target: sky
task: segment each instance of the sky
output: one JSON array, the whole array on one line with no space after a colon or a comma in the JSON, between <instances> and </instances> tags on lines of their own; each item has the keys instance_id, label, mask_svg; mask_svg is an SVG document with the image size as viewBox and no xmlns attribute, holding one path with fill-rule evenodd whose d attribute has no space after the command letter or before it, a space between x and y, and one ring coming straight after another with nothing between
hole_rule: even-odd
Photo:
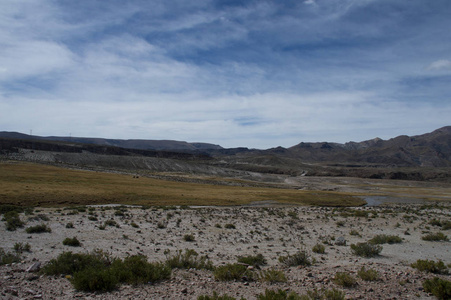
<instances>
[{"instance_id":1,"label":"sky","mask_svg":"<svg viewBox=\"0 0 451 300\"><path fill-rule=\"evenodd\" d=\"M451 124L451 0L276 0L272 1L156 0L97 0L13 0L0 1L0 131L13 131L42 136L68 136L128 139L162 139L219 144L224 147L244 147L264 149L280 146L289 147L302 142L335 142L362 141L377 137L387 139L400 135L420 135Z\"/></svg>"}]
</instances>

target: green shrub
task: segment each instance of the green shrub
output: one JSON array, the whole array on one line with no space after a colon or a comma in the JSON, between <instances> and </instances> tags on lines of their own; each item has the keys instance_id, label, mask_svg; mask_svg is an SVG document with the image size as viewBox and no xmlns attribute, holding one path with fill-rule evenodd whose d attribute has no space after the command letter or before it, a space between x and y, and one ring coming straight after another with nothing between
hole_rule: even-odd
<instances>
[{"instance_id":1,"label":"green shrub","mask_svg":"<svg viewBox=\"0 0 451 300\"><path fill-rule=\"evenodd\" d=\"M119 283L118 279L112 270L104 268L102 269L98 269L91 267L89 267L74 273L73 278L70 280L76 290L88 292L108 292L116 289Z\"/></svg>"},{"instance_id":2,"label":"green shrub","mask_svg":"<svg viewBox=\"0 0 451 300\"><path fill-rule=\"evenodd\" d=\"M447 230L451 229L451 221L445 221L447 222L443 222L442 221L441 226L443 230Z\"/></svg>"},{"instance_id":3,"label":"green shrub","mask_svg":"<svg viewBox=\"0 0 451 300\"><path fill-rule=\"evenodd\" d=\"M225 227L227 229L236 229L236 226L233 224L228 223L230 224L225 224L224 228Z\"/></svg>"},{"instance_id":4,"label":"green shrub","mask_svg":"<svg viewBox=\"0 0 451 300\"><path fill-rule=\"evenodd\" d=\"M4 248L0 248L0 265L15 263L20 261L20 256L17 254L15 254L10 252L6 252L2 249Z\"/></svg>"},{"instance_id":5,"label":"green shrub","mask_svg":"<svg viewBox=\"0 0 451 300\"><path fill-rule=\"evenodd\" d=\"M355 255L363 257L374 257L379 255L382 250L382 246L368 243L359 243L355 244L351 244L351 249Z\"/></svg>"},{"instance_id":6,"label":"green shrub","mask_svg":"<svg viewBox=\"0 0 451 300\"><path fill-rule=\"evenodd\" d=\"M262 254L256 254L258 255L240 256L238 258L238 262L242 263L256 267L262 266L267 264L267 262L265 258Z\"/></svg>"},{"instance_id":7,"label":"green shrub","mask_svg":"<svg viewBox=\"0 0 451 300\"><path fill-rule=\"evenodd\" d=\"M438 233L431 233L422 237L423 240L428 241L447 241L449 240L448 237L441 232L436 232Z\"/></svg>"},{"instance_id":8,"label":"green shrub","mask_svg":"<svg viewBox=\"0 0 451 300\"><path fill-rule=\"evenodd\" d=\"M258 276L259 280L271 283L281 282L285 282L288 280L287 279L283 271L272 268L266 270L260 271Z\"/></svg>"},{"instance_id":9,"label":"green shrub","mask_svg":"<svg viewBox=\"0 0 451 300\"><path fill-rule=\"evenodd\" d=\"M334 288L332 290L324 289L319 290L315 288L314 290L310 291L307 292L307 295L303 295L298 299L305 300L344 300L345 298L345 293L342 291L338 290Z\"/></svg>"},{"instance_id":10,"label":"green shrub","mask_svg":"<svg viewBox=\"0 0 451 300\"><path fill-rule=\"evenodd\" d=\"M302 299L299 295L294 292L292 292L288 294L288 292L281 289L276 290L278 291L267 289L265 289L265 293L263 294L258 294L257 297L258 300L298 300Z\"/></svg>"},{"instance_id":11,"label":"green shrub","mask_svg":"<svg viewBox=\"0 0 451 300\"><path fill-rule=\"evenodd\" d=\"M116 221L112 219L110 219L104 222L104 226L106 226L117 227L118 225Z\"/></svg>"},{"instance_id":12,"label":"green shrub","mask_svg":"<svg viewBox=\"0 0 451 300\"><path fill-rule=\"evenodd\" d=\"M132 221L130 225L134 228L139 228L139 225L134 222L133 223Z\"/></svg>"},{"instance_id":13,"label":"green shrub","mask_svg":"<svg viewBox=\"0 0 451 300\"><path fill-rule=\"evenodd\" d=\"M185 234L183 238L185 240L183 241L191 242L195 241L195 238L193 234Z\"/></svg>"},{"instance_id":14,"label":"green shrub","mask_svg":"<svg viewBox=\"0 0 451 300\"><path fill-rule=\"evenodd\" d=\"M437 219L433 219L429 221L428 224L429 224L433 226L442 226L441 221Z\"/></svg>"},{"instance_id":15,"label":"green shrub","mask_svg":"<svg viewBox=\"0 0 451 300\"><path fill-rule=\"evenodd\" d=\"M72 222L68 222L70 223L67 223L65 227L69 229L75 228L74 227L74 226Z\"/></svg>"},{"instance_id":16,"label":"green shrub","mask_svg":"<svg viewBox=\"0 0 451 300\"><path fill-rule=\"evenodd\" d=\"M125 258L123 261L119 259L114 260L111 266L111 269L121 283L126 283L135 285L147 283L152 282L152 283L160 281L165 279L169 279L171 275L171 270L168 266L163 263L152 263L148 262L146 256L139 255L135 255Z\"/></svg>"},{"instance_id":17,"label":"green shrub","mask_svg":"<svg viewBox=\"0 0 451 300\"><path fill-rule=\"evenodd\" d=\"M213 265L211 261L205 256L200 256L200 258L198 254L195 250L189 249L185 249L184 253L180 250L174 255L166 259L165 264L172 269L176 268L183 269L192 269L190 268L198 269L202 269L213 270Z\"/></svg>"},{"instance_id":18,"label":"green shrub","mask_svg":"<svg viewBox=\"0 0 451 300\"><path fill-rule=\"evenodd\" d=\"M81 244L79 240L75 237L71 238L65 238L63 241L63 245L77 247L81 246Z\"/></svg>"},{"instance_id":19,"label":"green shrub","mask_svg":"<svg viewBox=\"0 0 451 300\"><path fill-rule=\"evenodd\" d=\"M321 254L325 254L325 246L321 244L319 244L319 243L315 245L312 249L313 252Z\"/></svg>"},{"instance_id":20,"label":"green shrub","mask_svg":"<svg viewBox=\"0 0 451 300\"><path fill-rule=\"evenodd\" d=\"M9 211L4 214L3 219L6 223L6 229L9 231L14 231L18 228L22 228L23 227L25 223L20 219L18 212L13 210L14 211Z\"/></svg>"},{"instance_id":21,"label":"green shrub","mask_svg":"<svg viewBox=\"0 0 451 300\"><path fill-rule=\"evenodd\" d=\"M241 280L244 277L248 277L248 279L253 279L253 275L252 272L248 271L247 267L244 265L235 263L233 264L229 264L222 266L216 267L214 271L214 275L216 280L225 281Z\"/></svg>"},{"instance_id":22,"label":"green shrub","mask_svg":"<svg viewBox=\"0 0 451 300\"><path fill-rule=\"evenodd\" d=\"M5 214L9 212L14 211L18 213L20 213L24 212L26 208L20 206L5 204L1 204L0 207L0 215L3 214Z\"/></svg>"},{"instance_id":23,"label":"green shrub","mask_svg":"<svg viewBox=\"0 0 451 300\"><path fill-rule=\"evenodd\" d=\"M356 230L355 231L354 229L350 231L350 235L357 236L361 237L360 233Z\"/></svg>"},{"instance_id":24,"label":"green shrub","mask_svg":"<svg viewBox=\"0 0 451 300\"><path fill-rule=\"evenodd\" d=\"M197 300L236 300L236 298L229 296L226 294L219 296L216 291L214 291L212 296L204 295L202 295L198 296Z\"/></svg>"},{"instance_id":25,"label":"green shrub","mask_svg":"<svg viewBox=\"0 0 451 300\"><path fill-rule=\"evenodd\" d=\"M284 264L288 266L301 266L299 265L305 266L309 266L313 263L308 254L306 251L299 251L293 255L281 256L279 257L279 261Z\"/></svg>"},{"instance_id":26,"label":"green shrub","mask_svg":"<svg viewBox=\"0 0 451 300\"><path fill-rule=\"evenodd\" d=\"M348 273L344 272L337 272L335 275L333 280L335 284L345 287L354 287L357 283L354 277Z\"/></svg>"},{"instance_id":27,"label":"green shrub","mask_svg":"<svg viewBox=\"0 0 451 300\"><path fill-rule=\"evenodd\" d=\"M434 277L436 278L426 280L423 284L423 287L426 292L431 293L439 299L444 300L451 299L451 283L450 281L441 279L442 278Z\"/></svg>"},{"instance_id":28,"label":"green shrub","mask_svg":"<svg viewBox=\"0 0 451 300\"><path fill-rule=\"evenodd\" d=\"M379 274L376 270L372 269L368 269L367 271L363 265L359 271L358 270L358 275L362 280L367 281L377 281L379 278Z\"/></svg>"},{"instance_id":29,"label":"green shrub","mask_svg":"<svg viewBox=\"0 0 451 300\"><path fill-rule=\"evenodd\" d=\"M388 235L382 234L376 236L370 240L369 239L368 243L373 244L389 244L402 243L402 238L401 238L398 236L392 235Z\"/></svg>"},{"instance_id":30,"label":"green shrub","mask_svg":"<svg viewBox=\"0 0 451 300\"><path fill-rule=\"evenodd\" d=\"M437 263L432 260L424 260L418 259L415 263L411 264L412 267L417 269L421 271L438 274L448 274L448 269L446 265L440 259Z\"/></svg>"},{"instance_id":31,"label":"green shrub","mask_svg":"<svg viewBox=\"0 0 451 300\"><path fill-rule=\"evenodd\" d=\"M27 252L31 252L31 245L28 243L25 244L20 242L19 243L15 243L14 248L15 252L20 253Z\"/></svg>"},{"instance_id":32,"label":"green shrub","mask_svg":"<svg viewBox=\"0 0 451 300\"><path fill-rule=\"evenodd\" d=\"M26 228L26 232L30 234L33 233L49 233L51 232L51 228L50 228L45 224L41 224L39 225L33 226Z\"/></svg>"},{"instance_id":33,"label":"green shrub","mask_svg":"<svg viewBox=\"0 0 451 300\"><path fill-rule=\"evenodd\" d=\"M74 273L91 267L97 269L103 269L111 264L111 259L108 255L101 251L94 251L94 252L87 254L67 252L62 253L55 259L50 260L48 264L43 267L43 273L47 275L73 275Z\"/></svg>"}]
</instances>

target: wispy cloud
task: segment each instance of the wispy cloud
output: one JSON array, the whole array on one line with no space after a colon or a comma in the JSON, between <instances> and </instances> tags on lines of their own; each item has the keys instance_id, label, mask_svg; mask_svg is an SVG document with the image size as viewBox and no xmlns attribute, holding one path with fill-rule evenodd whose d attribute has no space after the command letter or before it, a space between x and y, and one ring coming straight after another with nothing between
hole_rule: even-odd
<instances>
[{"instance_id":1,"label":"wispy cloud","mask_svg":"<svg viewBox=\"0 0 451 300\"><path fill-rule=\"evenodd\" d=\"M324 140L342 142L380 137L387 138L400 134L420 134L448 124L451 107L449 79L451 45L450 20L451 7L445 0L432 2L391 0L297 1L257 1L244 4L216 1L180 1L176 4L160 1L88 1L66 2L41 1L37 3L19 0L0 4L0 130L13 130L48 135L102 136L116 138L172 139L211 142L228 147L241 146L265 148L280 145L289 147L302 141Z\"/></svg>"}]
</instances>

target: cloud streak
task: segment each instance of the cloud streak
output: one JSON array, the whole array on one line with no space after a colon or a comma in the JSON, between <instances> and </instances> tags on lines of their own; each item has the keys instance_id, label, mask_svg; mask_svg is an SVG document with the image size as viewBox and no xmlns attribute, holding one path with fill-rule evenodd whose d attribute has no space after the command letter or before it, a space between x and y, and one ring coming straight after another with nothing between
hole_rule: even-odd
<instances>
[{"instance_id":1,"label":"cloud streak","mask_svg":"<svg viewBox=\"0 0 451 300\"><path fill-rule=\"evenodd\" d=\"M288 147L303 141L357 141L376 137L388 138L401 134L420 134L449 124L451 105L449 80L451 67L451 36L449 32L451 7L446 1L425 2L417 0L407 2L399 0L335 1L255 1L245 5L210 1L183 2L170 4L164 1L116 1L100 2L94 1L62 2L44 1L38 5L26 0L0 3L0 130L29 131L42 135L98 136L116 138L169 139L210 142L228 147L243 146L265 148L281 145Z\"/></svg>"}]
</instances>

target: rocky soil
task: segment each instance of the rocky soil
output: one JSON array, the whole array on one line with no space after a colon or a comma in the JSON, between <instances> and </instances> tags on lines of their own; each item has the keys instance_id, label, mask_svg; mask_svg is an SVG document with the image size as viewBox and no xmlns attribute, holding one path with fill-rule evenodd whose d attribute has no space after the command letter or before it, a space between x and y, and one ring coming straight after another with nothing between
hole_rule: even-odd
<instances>
[{"instance_id":1,"label":"rocky soil","mask_svg":"<svg viewBox=\"0 0 451 300\"><path fill-rule=\"evenodd\" d=\"M443 221L451 221L451 205L447 203L429 205L419 204L397 204L346 209L307 207L282 207L267 203L257 203L253 206L239 207L159 207L144 209L137 207L120 208L111 206L91 207L85 210L48 208L35 210L33 215L20 215L21 219L27 221L24 228L20 228L15 231L7 231L4 225L0 224L1 249L12 252L16 243L30 244L32 252L24 252L20 263L0 266L0 299L196 299L200 295L212 295L213 291L238 298L254 299L266 289L278 289L294 291L301 295L316 288L337 289L344 291L347 299L435 299L423 290L422 283L435 275L418 271L409 265L420 259L443 260L447 265L451 263L451 242L443 241L434 242L421 240L428 233L443 232L449 236L449 232L428 223L434 218ZM211 270L174 270L170 280L138 286L121 285L117 291L101 294L80 292L74 289L69 280L62 276L49 276L36 272L27 272L28 268L37 262L44 265L64 251L89 252L100 248L119 258L137 254L147 255L149 261L163 261L178 250L193 249L201 255L207 255L215 266L237 262L237 256L263 254L269 263L261 269L275 268L284 272L288 281L277 283L239 280L229 282L216 280ZM403 239L401 244L384 244L380 257L364 258L354 255L349 245L367 241L379 234L396 235ZM288 267L279 262L278 257L296 253L303 249L317 262L307 267ZM347 272L357 280L357 286L347 289L333 282L336 272ZM380 280L368 282L358 278L357 273L362 266L379 271ZM25 227L46 223L51 229L51 233L26 234ZM62 242L67 237L75 237L82 242L81 247L64 246ZM325 254L314 253L312 249L315 244L325 245ZM101 227L112 218L118 225ZM184 239L185 234L194 235L194 241L189 242ZM450 281L451 275L438 275ZM346 241L346 245L336 245L342 239ZM72 223L74 228L67 228L67 223Z\"/></svg>"}]
</instances>

